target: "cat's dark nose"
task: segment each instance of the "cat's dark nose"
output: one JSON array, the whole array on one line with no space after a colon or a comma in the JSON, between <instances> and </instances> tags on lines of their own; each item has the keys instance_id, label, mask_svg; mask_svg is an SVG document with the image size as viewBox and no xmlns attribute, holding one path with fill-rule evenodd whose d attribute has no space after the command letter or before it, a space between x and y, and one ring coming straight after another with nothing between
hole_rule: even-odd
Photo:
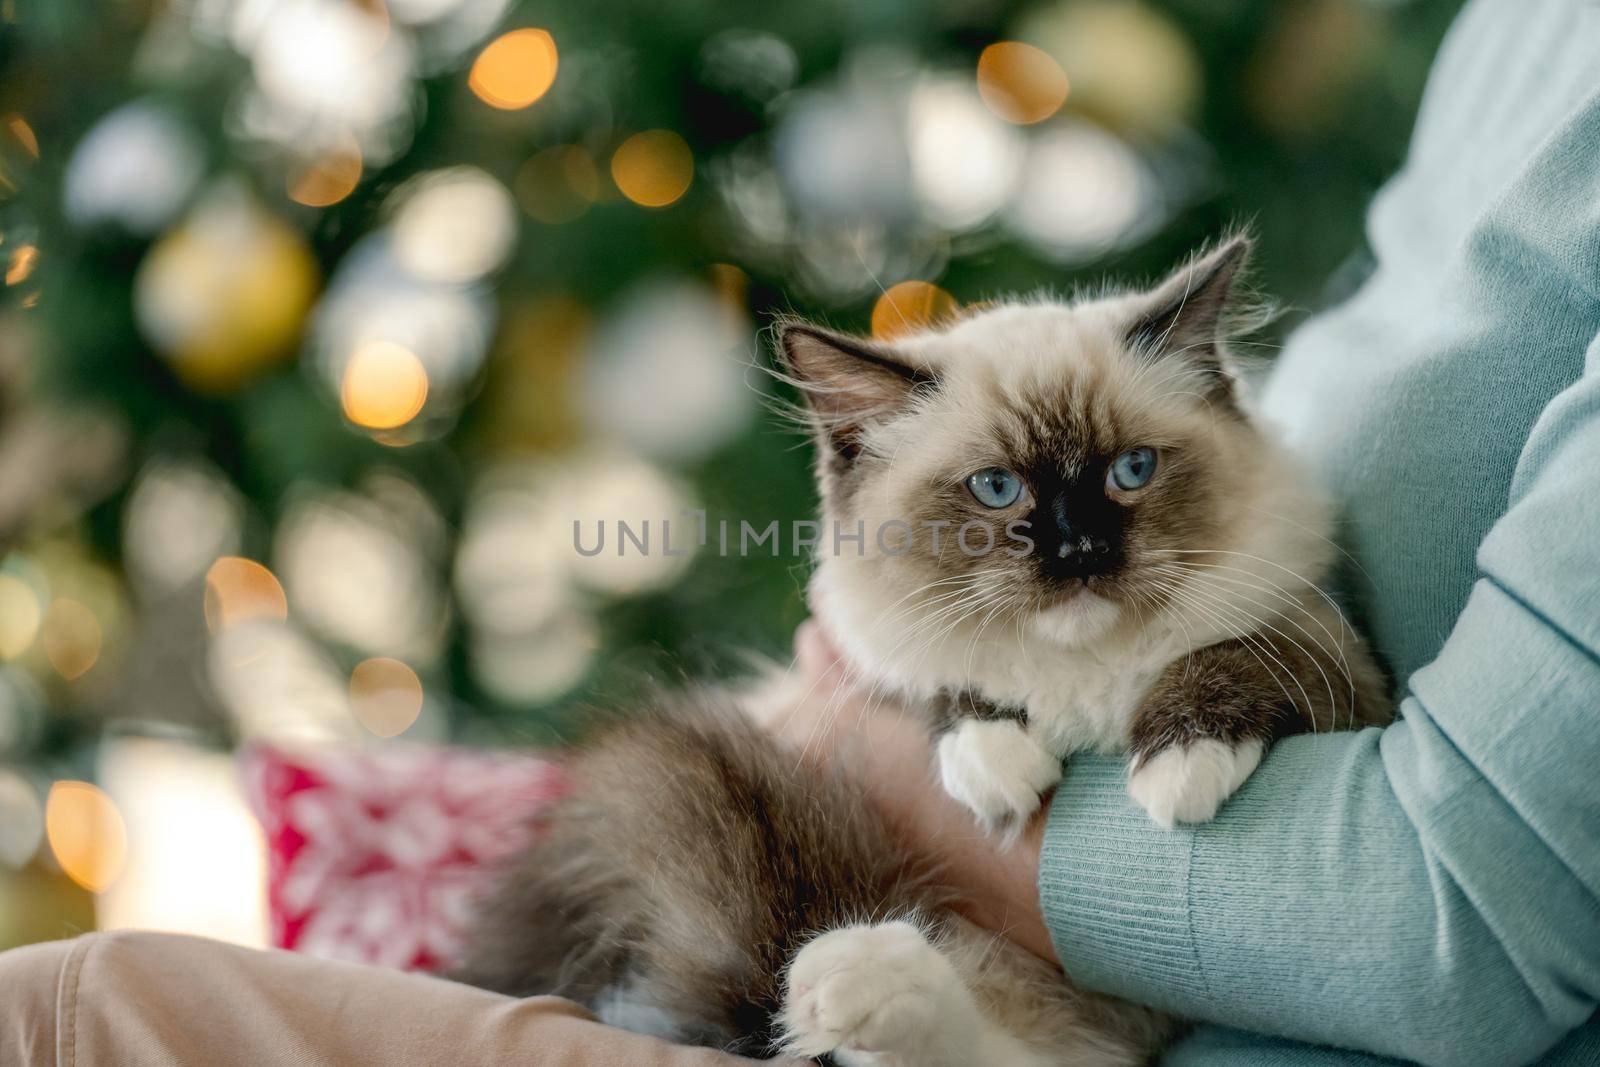
<instances>
[{"instance_id":1,"label":"cat's dark nose","mask_svg":"<svg viewBox=\"0 0 1600 1067\"><path fill-rule=\"evenodd\" d=\"M1120 526L1110 515L1086 514L1070 507L1064 495L1053 500L1051 509L1057 536L1045 550L1051 558L1046 560L1046 566L1060 578L1082 578L1109 573L1121 565Z\"/></svg>"}]
</instances>

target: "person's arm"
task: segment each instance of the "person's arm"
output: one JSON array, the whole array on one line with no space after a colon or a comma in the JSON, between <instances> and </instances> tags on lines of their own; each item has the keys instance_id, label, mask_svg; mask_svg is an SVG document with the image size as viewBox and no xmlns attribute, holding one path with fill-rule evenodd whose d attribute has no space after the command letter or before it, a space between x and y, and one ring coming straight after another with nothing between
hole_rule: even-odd
<instances>
[{"instance_id":1,"label":"person's arm","mask_svg":"<svg viewBox=\"0 0 1600 1067\"><path fill-rule=\"evenodd\" d=\"M1509 506L1478 550L1481 578L1438 658L1411 678L1400 721L1385 730L1294 738L1279 745L1213 822L1194 829L1162 832L1127 797L1123 759L1074 757L1052 805L1040 859L1039 892L1058 954L1078 983L1202 1020L1440 1064L1527 1064L1594 1013L1600 996L1600 349L1590 348L1588 376L1554 401L1537 424L1517 470Z\"/></svg>"}]
</instances>

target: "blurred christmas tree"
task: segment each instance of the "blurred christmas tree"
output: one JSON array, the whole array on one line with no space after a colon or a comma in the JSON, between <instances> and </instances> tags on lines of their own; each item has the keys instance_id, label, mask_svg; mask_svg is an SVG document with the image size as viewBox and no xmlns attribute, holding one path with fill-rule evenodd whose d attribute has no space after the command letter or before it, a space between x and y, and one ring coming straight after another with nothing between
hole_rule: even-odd
<instances>
[{"instance_id":1,"label":"blurred christmas tree","mask_svg":"<svg viewBox=\"0 0 1600 1067\"><path fill-rule=\"evenodd\" d=\"M1251 220L1263 238L1262 286L1302 307L1326 303L1325 280L1358 251L1361 208L1399 158L1427 66L1454 4L1357 0L1053 0L744 4L461 0L0 0L0 711L0 827L0 867L35 856L42 789L51 779L91 776L94 744L109 729L173 729L218 747L252 736L337 740L399 735L513 744L547 739L579 706L650 672L724 670L743 648L781 655L802 613L803 561L783 556L580 556L572 547L572 520L677 518L686 508L759 525L806 516L812 497L801 441L763 415L758 328L775 308L881 333L998 292L1157 272L1234 221Z\"/></svg>"}]
</instances>

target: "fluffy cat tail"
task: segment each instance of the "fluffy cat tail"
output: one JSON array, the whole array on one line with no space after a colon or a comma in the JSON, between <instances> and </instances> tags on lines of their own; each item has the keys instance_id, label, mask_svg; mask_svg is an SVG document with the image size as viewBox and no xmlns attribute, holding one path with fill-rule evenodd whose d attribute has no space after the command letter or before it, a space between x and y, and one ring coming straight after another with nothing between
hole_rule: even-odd
<instances>
[{"instance_id":1,"label":"fluffy cat tail","mask_svg":"<svg viewBox=\"0 0 1600 1067\"><path fill-rule=\"evenodd\" d=\"M872 810L859 787L840 776L808 766L754 726L728 695L705 691L667 700L599 728L569 758L573 789L539 820L539 840L513 860L477 915L457 980L514 995L559 994L581 1002L610 1022L684 1041L754 1054L772 1051L785 965L812 935L844 925L911 916L936 925L949 895L938 887L931 865L905 854Z\"/></svg>"}]
</instances>

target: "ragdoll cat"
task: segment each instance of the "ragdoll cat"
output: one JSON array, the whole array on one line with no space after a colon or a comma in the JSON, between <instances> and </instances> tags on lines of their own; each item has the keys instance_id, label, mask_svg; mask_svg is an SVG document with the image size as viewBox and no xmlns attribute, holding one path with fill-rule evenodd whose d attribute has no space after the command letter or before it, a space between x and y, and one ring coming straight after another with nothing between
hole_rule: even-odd
<instances>
[{"instance_id":1,"label":"ragdoll cat","mask_svg":"<svg viewBox=\"0 0 1600 1067\"><path fill-rule=\"evenodd\" d=\"M1249 246L1238 239L1191 263L1150 293L1004 304L890 345L792 323L781 328L782 360L812 413L825 529L865 535L834 552L826 533L811 596L846 656L868 682L929 713L944 786L991 828L1016 829L1060 775L1061 757L1081 748L1130 753L1129 791L1159 825L1207 820L1281 734L1382 722L1388 714L1383 682L1368 653L1317 587L1331 560L1322 495L1241 403L1226 347L1230 290ZM745 693L704 690L617 718L572 754L573 789L542 821L543 836L513 862L480 912L457 978L512 994L562 993L624 1027L741 1052L827 1056L846 1067L1128 1065L1146 1061L1178 1025L1160 1013L1079 991L1038 958L960 919L934 865L901 846L848 778L816 767L754 725L804 697L780 682Z\"/></svg>"},{"instance_id":2,"label":"ragdoll cat","mask_svg":"<svg viewBox=\"0 0 1600 1067\"><path fill-rule=\"evenodd\" d=\"M1333 553L1326 500L1289 453L1244 410L1225 344L1230 292L1250 245L1238 237L1147 293L1073 304L1023 303L994 308L951 327L884 346L795 325L783 334L788 364L816 414L824 515L830 525L888 531L871 551L824 553L811 586L812 600L863 677L943 710L938 755L944 787L988 825L1017 827L1060 776L1062 756L1082 749L1131 752L1130 793L1159 826L1206 821L1253 770L1273 737L1386 720L1385 686L1367 651L1318 587Z\"/></svg>"}]
</instances>

